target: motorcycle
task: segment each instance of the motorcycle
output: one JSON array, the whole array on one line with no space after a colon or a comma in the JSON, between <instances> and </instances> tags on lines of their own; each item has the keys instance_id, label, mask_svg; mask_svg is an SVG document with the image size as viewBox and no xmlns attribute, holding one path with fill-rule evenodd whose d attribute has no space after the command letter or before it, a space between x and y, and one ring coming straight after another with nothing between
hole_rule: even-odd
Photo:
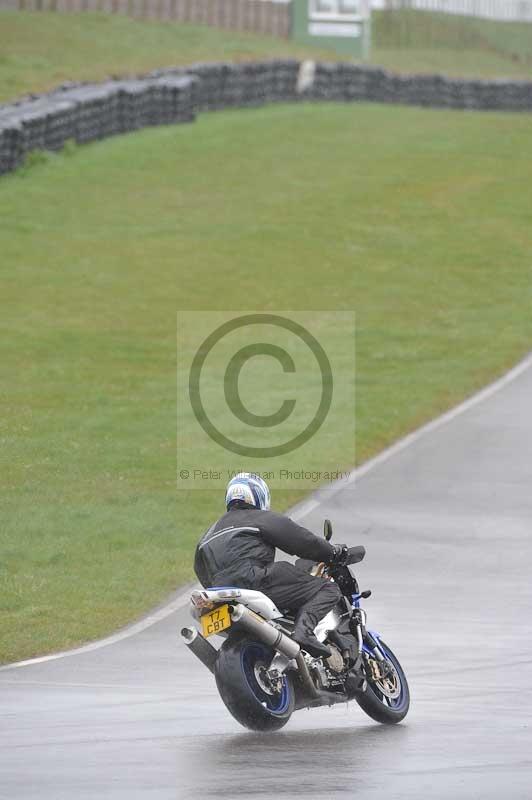
<instances>
[{"instance_id":1,"label":"motorcycle","mask_svg":"<svg viewBox=\"0 0 532 800\"><path fill-rule=\"evenodd\" d=\"M319 623L315 630L316 637L330 648L331 656L316 658L304 651L292 637L295 622L292 614L280 611L268 597L259 591L230 587L215 587L193 591L191 597L191 615L201 626L201 632L195 627L184 627L181 632L182 639L190 650L214 675L220 696L233 717L244 726L254 731L272 731L281 729L296 710L355 701L374 721L393 725L403 720L409 710L410 696L406 676L395 654L376 632L367 628L367 615L360 602L371 596L371 590L360 591L353 567L365 557L365 547L350 547L341 565L324 565L298 558L295 565L337 583L342 593L340 601ZM217 650L207 639L216 634L225 640ZM332 536L332 523L325 519L324 534L328 542Z\"/></svg>"}]
</instances>

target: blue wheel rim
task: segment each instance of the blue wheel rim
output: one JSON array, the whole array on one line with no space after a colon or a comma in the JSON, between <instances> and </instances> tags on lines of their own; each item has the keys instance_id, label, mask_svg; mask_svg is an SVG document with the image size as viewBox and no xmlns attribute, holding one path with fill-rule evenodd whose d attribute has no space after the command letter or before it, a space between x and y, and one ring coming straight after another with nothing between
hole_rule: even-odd
<instances>
[{"instance_id":1,"label":"blue wheel rim","mask_svg":"<svg viewBox=\"0 0 532 800\"><path fill-rule=\"evenodd\" d=\"M243 646L241 653L241 661L242 671L246 679L248 685L257 701L268 709L268 711L274 715L282 715L288 710L290 703L290 688L285 676L282 680L282 689L280 693L272 695L266 692L260 685L257 680L255 673L255 666L257 662L269 663L273 656L272 651L257 642Z\"/></svg>"}]
</instances>

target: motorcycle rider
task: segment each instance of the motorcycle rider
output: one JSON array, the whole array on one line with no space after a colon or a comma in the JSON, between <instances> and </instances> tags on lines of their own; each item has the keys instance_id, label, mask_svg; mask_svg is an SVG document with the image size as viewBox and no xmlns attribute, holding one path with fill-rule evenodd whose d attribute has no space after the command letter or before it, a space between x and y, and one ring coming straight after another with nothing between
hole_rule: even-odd
<instances>
[{"instance_id":1,"label":"motorcycle rider","mask_svg":"<svg viewBox=\"0 0 532 800\"><path fill-rule=\"evenodd\" d=\"M344 544L333 546L283 515L270 510L270 492L264 480L258 474L242 472L230 479L226 491L226 513L205 532L196 548L194 567L197 576L204 588L219 586L235 586L241 588L259 590L268 596L280 610L296 612L294 638L302 648L315 657L331 655L330 650L315 637L314 630L319 621L335 606L342 594L336 583L313 575L285 561L274 561L276 547L288 554L315 562L340 563L346 558L347 548Z\"/></svg>"}]
</instances>

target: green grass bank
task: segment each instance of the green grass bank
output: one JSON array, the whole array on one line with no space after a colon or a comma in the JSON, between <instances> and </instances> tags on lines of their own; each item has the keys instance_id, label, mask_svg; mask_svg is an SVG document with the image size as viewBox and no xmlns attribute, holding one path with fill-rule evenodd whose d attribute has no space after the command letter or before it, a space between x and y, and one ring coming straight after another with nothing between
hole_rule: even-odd
<instances>
[{"instance_id":1,"label":"green grass bank","mask_svg":"<svg viewBox=\"0 0 532 800\"><path fill-rule=\"evenodd\" d=\"M38 163L0 180L0 275L2 299L0 453L2 476L0 547L0 661L8 661L70 646L105 634L145 611L191 575L191 553L200 531L221 511L222 496L208 492L176 493L176 310L225 308L247 310L348 309L357 313L357 460L362 461L500 374L530 349L532 338L532 231L532 118L521 114L477 114L379 106L327 104L277 107L202 115L194 125L153 129L36 159ZM284 509L297 499L296 493L276 493L274 505ZM333 454L346 468L352 442Z\"/></svg>"},{"instance_id":2,"label":"green grass bank","mask_svg":"<svg viewBox=\"0 0 532 800\"><path fill-rule=\"evenodd\" d=\"M247 60L286 57L339 60L337 53L316 47L300 47L290 41L205 27L131 19L117 15L97 14L65 14L50 12L0 12L0 103L33 92L42 92L69 80L99 81L113 75L122 76L143 73L156 68L205 60ZM480 35L477 30L478 20L462 20L450 16L440 21L438 16L412 12L399 12L392 22L385 14L374 14L375 38L370 63L403 72L441 72L455 76L482 77L507 76L531 77L532 71L530 60L513 57L514 50L532 53L532 26L520 26L518 34L501 23L486 23ZM496 44L489 44L494 37Z\"/></svg>"},{"instance_id":3,"label":"green grass bank","mask_svg":"<svg viewBox=\"0 0 532 800\"><path fill-rule=\"evenodd\" d=\"M532 61L532 23L490 20L481 18L403 8L375 12L372 17L374 26L374 41L378 48L412 50L454 50L460 62L464 52L470 51L478 55L495 55L522 65L530 65Z\"/></svg>"}]
</instances>

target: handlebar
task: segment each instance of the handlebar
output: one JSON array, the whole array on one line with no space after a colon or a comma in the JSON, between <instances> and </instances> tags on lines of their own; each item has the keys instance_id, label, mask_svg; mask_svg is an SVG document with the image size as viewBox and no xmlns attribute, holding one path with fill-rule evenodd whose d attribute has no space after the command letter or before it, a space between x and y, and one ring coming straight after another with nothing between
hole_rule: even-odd
<instances>
[{"instance_id":1,"label":"handlebar","mask_svg":"<svg viewBox=\"0 0 532 800\"><path fill-rule=\"evenodd\" d=\"M347 556L345 562L346 565L354 564L359 562L363 560L365 556L366 551L364 546L356 546L348 548Z\"/></svg>"}]
</instances>

